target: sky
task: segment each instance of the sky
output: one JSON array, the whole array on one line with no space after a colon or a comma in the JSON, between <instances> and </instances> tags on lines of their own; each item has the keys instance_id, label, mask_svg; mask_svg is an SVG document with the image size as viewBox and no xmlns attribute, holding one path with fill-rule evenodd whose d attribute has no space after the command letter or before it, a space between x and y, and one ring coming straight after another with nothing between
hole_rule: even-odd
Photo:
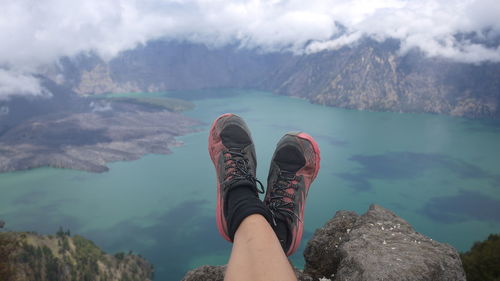
<instances>
[{"instance_id":1,"label":"sky","mask_svg":"<svg viewBox=\"0 0 500 281\"><path fill-rule=\"evenodd\" d=\"M210 0L27 0L0 0L0 95L0 99L12 94L44 95L44 91L33 76L41 66L53 63L63 56L71 56L88 52L96 53L104 59L110 59L123 51L156 39L179 40L205 44L214 47L237 43L243 48L257 48L264 51L292 51L298 54L304 54L335 49L352 44L367 36L381 41L387 38L401 39L401 54L416 47L429 56L439 56L466 63L500 62L500 46L483 43L500 38L500 3L496 0L309 0L267 0L238 0L232 1ZM468 39L460 34L474 34L475 41Z\"/></svg>"}]
</instances>

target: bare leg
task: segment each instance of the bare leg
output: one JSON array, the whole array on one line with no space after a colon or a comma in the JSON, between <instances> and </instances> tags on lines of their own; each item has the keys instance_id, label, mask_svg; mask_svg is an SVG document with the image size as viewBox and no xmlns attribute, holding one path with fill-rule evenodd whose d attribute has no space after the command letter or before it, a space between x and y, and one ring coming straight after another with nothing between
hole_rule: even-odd
<instances>
[{"instance_id":1,"label":"bare leg","mask_svg":"<svg viewBox=\"0 0 500 281\"><path fill-rule=\"evenodd\" d=\"M234 242L225 277L225 281L247 281L245 280L258 281L262 280L271 281L296 281L297 279L291 265L288 260L273 230L265 218L259 214L255 214L247 217L243 220L235 234Z\"/></svg>"}]
</instances>

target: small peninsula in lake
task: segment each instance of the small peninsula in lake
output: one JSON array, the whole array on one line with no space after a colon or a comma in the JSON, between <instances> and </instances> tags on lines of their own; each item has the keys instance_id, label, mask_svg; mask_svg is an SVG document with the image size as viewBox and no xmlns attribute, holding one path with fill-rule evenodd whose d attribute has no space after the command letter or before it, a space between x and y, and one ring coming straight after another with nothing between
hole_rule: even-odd
<instances>
[{"instance_id":1,"label":"small peninsula in lake","mask_svg":"<svg viewBox=\"0 0 500 281\"><path fill-rule=\"evenodd\" d=\"M14 99L2 105L10 114L0 119L0 172L23 170L45 166L83 170L93 172L103 172L108 170L107 162L135 160L146 154L167 154L171 152L170 147L182 144L174 138L189 133L198 122L177 112L193 106L188 102L166 98L147 99L121 98L84 98L74 95L70 98L60 98L56 95L43 101L18 100Z\"/></svg>"}]
</instances>

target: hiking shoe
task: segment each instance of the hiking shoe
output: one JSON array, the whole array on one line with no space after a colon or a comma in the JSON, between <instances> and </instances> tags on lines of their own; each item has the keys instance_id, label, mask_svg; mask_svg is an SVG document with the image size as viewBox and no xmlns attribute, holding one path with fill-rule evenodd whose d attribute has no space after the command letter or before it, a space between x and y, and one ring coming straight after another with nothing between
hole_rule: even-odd
<instances>
[{"instance_id":1,"label":"hiking shoe","mask_svg":"<svg viewBox=\"0 0 500 281\"><path fill-rule=\"evenodd\" d=\"M265 197L264 202L268 207L272 215L272 219L273 227L286 255L288 256L294 253L297 249L302 238L303 230L304 208L308 192L311 184L317 176L320 166L320 153L318 145L312 137L304 133L301 132L297 133L288 133L284 135L278 143L271 162L268 178L268 188Z\"/></svg>"},{"instance_id":2,"label":"hiking shoe","mask_svg":"<svg viewBox=\"0 0 500 281\"><path fill-rule=\"evenodd\" d=\"M263 188L261 183L256 178L256 155L254 146L250 132L243 119L236 115L228 113L220 116L213 122L209 135L209 143L208 148L211 159L214 164L216 170L217 188L217 197L216 220L219 233L228 241L232 242L227 220L228 216L227 195L234 187L248 186L254 193L258 200L258 192L263 193ZM260 189L257 188L257 182L260 186Z\"/></svg>"}]
</instances>

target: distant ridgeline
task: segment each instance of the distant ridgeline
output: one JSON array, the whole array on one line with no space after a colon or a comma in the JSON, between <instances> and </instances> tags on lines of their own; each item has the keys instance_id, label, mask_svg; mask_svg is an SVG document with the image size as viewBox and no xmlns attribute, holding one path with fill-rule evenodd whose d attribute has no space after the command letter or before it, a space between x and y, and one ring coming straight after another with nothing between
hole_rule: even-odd
<instances>
[{"instance_id":1,"label":"distant ridgeline","mask_svg":"<svg viewBox=\"0 0 500 281\"><path fill-rule=\"evenodd\" d=\"M402 56L398 54L399 41L390 39L380 43L366 38L349 47L306 55L294 55L290 53L265 53L229 46L216 49L194 44L156 41L122 53L108 63L93 55L61 60L58 64L47 68L43 75L73 90L81 95L128 92L147 92L211 88L249 88L266 90L281 94L304 98L312 102L332 106L362 110L408 112L425 112L477 118L500 118L500 63L469 64L456 62L441 58L429 58L417 50L410 51ZM64 79L56 79L62 75Z\"/></svg>"},{"instance_id":2,"label":"distant ridgeline","mask_svg":"<svg viewBox=\"0 0 500 281\"><path fill-rule=\"evenodd\" d=\"M132 254L118 253L113 256L105 253L91 241L77 235L71 237L69 231L60 231L55 235L46 236L33 233L17 232L0 232L0 281L26 281L30 280L45 281L53 280L94 281L116 280L133 281L147 281L153 278L153 266L140 256Z\"/></svg>"}]
</instances>

